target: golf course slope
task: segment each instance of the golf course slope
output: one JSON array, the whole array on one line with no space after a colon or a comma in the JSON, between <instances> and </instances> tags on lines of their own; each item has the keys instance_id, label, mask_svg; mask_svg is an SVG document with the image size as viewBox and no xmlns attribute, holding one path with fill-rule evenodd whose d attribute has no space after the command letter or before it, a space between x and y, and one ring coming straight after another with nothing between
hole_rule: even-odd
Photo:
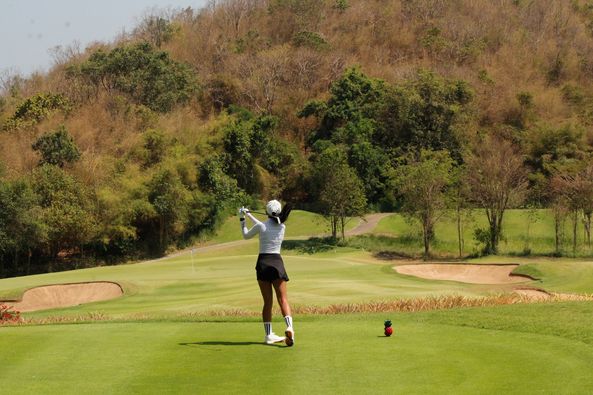
<instances>
[{"instance_id":1,"label":"golf course slope","mask_svg":"<svg viewBox=\"0 0 593 395\"><path fill-rule=\"evenodd\" d=\"M75 306L86 303L113 299L123 295L123 290L119 284L112 282L100 281L102 282L91 282L67 284L62 284L43 286L32 288L24 292L22 299L10 304L16 309L22 312L26 312L56 308Z\"/></svg>"}]
</instances>

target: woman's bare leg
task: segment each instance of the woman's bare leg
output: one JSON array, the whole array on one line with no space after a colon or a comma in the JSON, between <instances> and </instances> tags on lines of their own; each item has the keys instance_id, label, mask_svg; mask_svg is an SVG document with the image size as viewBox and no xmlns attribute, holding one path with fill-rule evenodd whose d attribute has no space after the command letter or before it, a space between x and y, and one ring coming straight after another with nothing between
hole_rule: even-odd
<instances>
[{"instance_id":1,"label":"woman's bare leg","mask_svg":"<svg viewBox=\"0 0 593 395\"><path fill-rule=\"evenodd\" d=\"M283 316L291 316L291 309L288 301L286 281L282 279L277 279L272 282L276 295L278 302L282 312Z\"/></svg>"},{"instance_id":2,"label":"woman's bare leg","mask_svg":"<svg viewBox=\"0 0 593 395\"><path fill-rule=\"evenodd\" d=\"M273 296L273 291L272 284L269 282L258 280L258 282L263 299L262 318L263 322L271 322L272 318Z\"/></svg>"},{"instance_id":3,"label":"woman's bare leg","mask_svg":"<svg viewBox=\"0 0 593 395\"><path fill-rule=\"evenodd\" d=\"M287 346L293 346L295 337L294 335L293 322L291 314L291 309L288 301L286 281L279 279L272 283L274 287L276 294L277 299L281 309L287 327L285 333L285 341Z\"/></svg>"}]
</instances>

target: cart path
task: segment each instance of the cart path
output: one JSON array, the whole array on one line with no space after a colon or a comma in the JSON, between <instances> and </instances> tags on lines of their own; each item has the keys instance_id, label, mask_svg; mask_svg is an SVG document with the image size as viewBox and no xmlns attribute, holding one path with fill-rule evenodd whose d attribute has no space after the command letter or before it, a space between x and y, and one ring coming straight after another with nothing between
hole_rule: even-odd
<instances>
[{"instance_id":1,"label":"cart path","mask_svg":"<svg viewBox=\"0 0 593 395\"><path fill-rule=\"evenodd\" d=\"M392 213L373 213L367 215L361 220L357 226L350 230L345 232L347 236L352 236L359 235L371 232L378 224L380 220L388 216L392 215Z\"/></svg>"}]
</instances>

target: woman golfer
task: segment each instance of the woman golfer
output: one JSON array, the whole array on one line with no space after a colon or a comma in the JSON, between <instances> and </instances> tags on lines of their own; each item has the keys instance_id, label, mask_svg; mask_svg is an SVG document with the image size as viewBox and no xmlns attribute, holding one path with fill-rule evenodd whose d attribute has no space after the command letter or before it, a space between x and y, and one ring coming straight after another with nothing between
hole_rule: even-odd
<instances>
[{"instance_id":1,"label":"woman golfer","mask_svg":"<svg viewBox=\"0 0 593 395\"><path fill-rule=\"evenodd\" d=\"M280 252L285 230L285 222L291 209L286 206L283 213L281 205L277 200L271 200L266 204L267 221L261 222L250 213L248 209L243 208L239 210L242 233L244 239L250 239L259 233L259 253L256 266L257 279L263 299L262 317L265 330L265 343L270 344L285 341L287 346L292 346L295 339L290 307L288 302L286 282L289 281ZM273 292L274 290L286 324L285 337L277 336L272 330L272 322ZM245 222L245 214L254 222L253 227L248 230Z\"/></svg>"}]
</instances>

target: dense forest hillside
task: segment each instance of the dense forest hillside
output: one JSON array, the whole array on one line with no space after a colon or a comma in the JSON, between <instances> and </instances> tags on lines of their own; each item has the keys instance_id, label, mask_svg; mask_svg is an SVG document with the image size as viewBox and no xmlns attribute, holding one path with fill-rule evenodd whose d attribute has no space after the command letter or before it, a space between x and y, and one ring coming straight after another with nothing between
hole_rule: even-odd
<instances>
[{"instance_id":1,"label":"dense forest hillside","mask_svg":"<svg viewBox=\"0 0 593 395\"><path fill-rule=\"evenodd\" d=\"M161 10L145 16L132 32L110 43L96 43L83 50L74 46L57 50L51 71L26 77L5 73L0 80L0 277L160 254L203 238L238 206L275 197L328 216L334 236L338 235L342 217L380 210L401 210L421 222L427 256L434 233L435 212L447 208L479 207L487 210L489 226L476 236L484 242L484 252L497 252L505 208L526 206L553 208L558 224L566 218L583 225L589 239L593 202L593 2L586 0L416 0L218 0L201 9Z\"/></svg>"}]
</instances>

